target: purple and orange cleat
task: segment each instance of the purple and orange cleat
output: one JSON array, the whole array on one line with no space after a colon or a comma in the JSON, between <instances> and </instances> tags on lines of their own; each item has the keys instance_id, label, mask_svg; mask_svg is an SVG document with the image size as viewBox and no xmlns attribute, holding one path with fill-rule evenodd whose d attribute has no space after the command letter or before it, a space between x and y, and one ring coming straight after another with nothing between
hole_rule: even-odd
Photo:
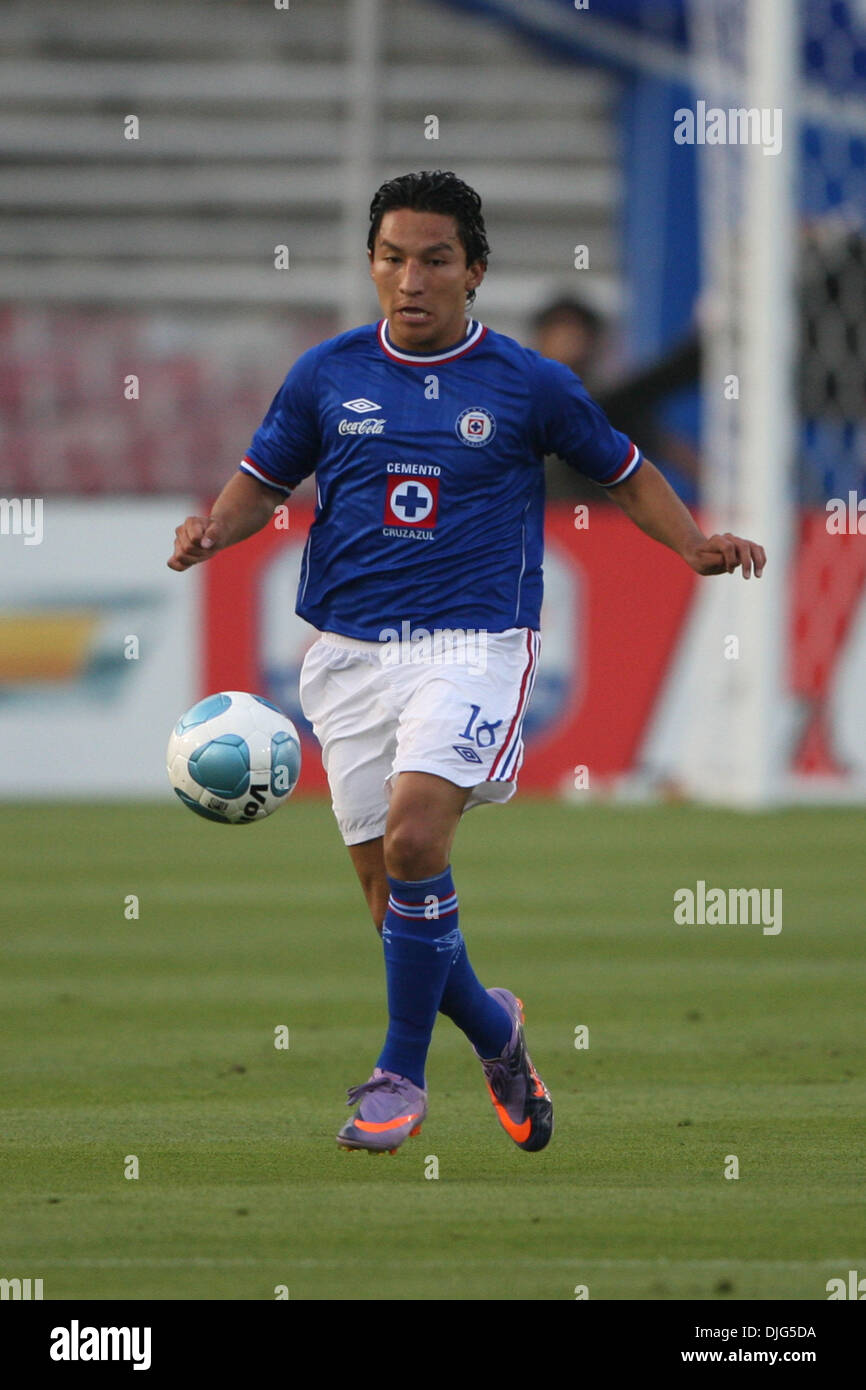
<instances>
[{"instance_id":1,"label":"purple and orange cleat","mask_svg":"<svg viewBox=\"0 0 866 1390\"><path fill-rule=\"evenodd\" d=\"M489 1059L480 1058L487 1087L500 1122L513 1141L524 1151L539 1151L550 1142L554 1127L553 1105L550 1095L535 1069L526 1049L523 1027L524 1017L522 1001L507 989L495 987L486 992L498 1001L511 1017L513 1025L511 1039L499 1058Z\"/></svg>"},{"instance_id":2,"label":"purple and orange cleat","mask_svg":"<svg viewBox=\"0 0 866 1390\"><path fill-rule=\"evenodd\" d=\"M395 1152L407 1137L418 1134L427 1112L427 1093L405 1077L376 1068L367 1082L349 1089L347 1104L352 1105L361 1102L357 1114L343 1126L337 1136L337 1144L348 1150L365 1149L373 1153Z\"/></svg>"}]
</instances>

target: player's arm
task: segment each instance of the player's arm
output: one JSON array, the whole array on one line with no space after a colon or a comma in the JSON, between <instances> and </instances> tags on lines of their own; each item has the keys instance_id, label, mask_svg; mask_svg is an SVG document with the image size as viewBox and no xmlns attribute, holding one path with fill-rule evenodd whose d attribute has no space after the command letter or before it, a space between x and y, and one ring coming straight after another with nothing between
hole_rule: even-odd
<instances>
[{"instance_id":1,"label":"player's arm","mask_svg":"<svg viewBox=\"0 0 866 1390\"><path fill-rule=\"evenodd\" d=\"M734 572L741 565L744 578L749 578L753 568L756 577L761 577L766 561L765 551L759 544L728 533L706 537L697 526L689 511L654 465L644 457L641 467L622 482L608 489L609 495L646 534L675 551L701 576Z\"/></svg>"},{"instance_id":2,"label":"player's arm","mask_svg":"<svg viewBox=\"0 0 866 1390\"><path fill-rule=\"evenodd\" d=\"M266 525L281 500L281 494L245 472L237 471L223 488L208 517L190 516L176 529L174 555L166 562L172 570L183 571L208 559L218 551L245 539Z\"/></svg>"}]
</instances>

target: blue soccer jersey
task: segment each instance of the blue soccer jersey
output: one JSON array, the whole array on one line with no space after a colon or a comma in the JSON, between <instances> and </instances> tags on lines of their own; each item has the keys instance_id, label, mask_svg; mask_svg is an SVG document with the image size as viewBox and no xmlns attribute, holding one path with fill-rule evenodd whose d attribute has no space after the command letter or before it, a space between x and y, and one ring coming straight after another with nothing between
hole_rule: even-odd
<instances>
[{"instance_id":1,"label":"blue soccer jersey","mask_svg":"<svg viewBox=\"0 0 866 1390\"><path fill-rule=\"evenodd\" d=\"M395 348L384 320L337 336L304 353L290 371L239 467L285 495L315 470L317 490L316 512L303 555L296 612L318 629L375 641L383 630L462 628L498 632L517 627L539 628L542 591L544 456L555 453L601 486L613 487L640 468L640 450L612 426L571 370L472 320L463 341L442 353L420 354Z\"/></svg>"}]
</instances>

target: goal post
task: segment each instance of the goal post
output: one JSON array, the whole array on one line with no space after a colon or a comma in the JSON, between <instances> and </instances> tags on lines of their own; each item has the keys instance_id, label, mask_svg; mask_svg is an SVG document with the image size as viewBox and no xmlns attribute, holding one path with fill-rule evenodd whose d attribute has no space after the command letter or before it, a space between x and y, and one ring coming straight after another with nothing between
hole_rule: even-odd
<instances>
[{"instance_id":1,"label":"goal post","mask_svg":"<svg viewBox=\"0 0 866 1390\"><path fill-rule=\"evenodd\" d=\"M723 23L712 24L713 0L697 0L703 12L696 23L694 95L716 109L767 112L781 147L770 153L761 142L707 145L699 151L699 183L702 204L704 445L702 455L703 520L708 531L729 531L763 543L769 559L762 579L745 581L740 573L701 581L683 677L689 689L675 775L686 793L699 799L750 807L770 805L783 796L790 718L785 668L788 623L789 569L795 514L793 471L794 365L796 80L796 7L787 0L753 0L739 5L742 24L731 26L730 4Z\"/></svg>"}]
</instances>

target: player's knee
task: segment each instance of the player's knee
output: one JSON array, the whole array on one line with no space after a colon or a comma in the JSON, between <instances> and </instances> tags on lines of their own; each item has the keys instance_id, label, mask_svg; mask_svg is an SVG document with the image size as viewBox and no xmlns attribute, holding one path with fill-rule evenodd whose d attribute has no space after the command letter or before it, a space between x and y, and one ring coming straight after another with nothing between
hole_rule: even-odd
<instances>
[{"instance_id":1,"label":"player's knee","mask_svg":"<svg viewBox=\"0 0 866 1390\"><path fill-rule=\"evenodd\" d=\"M419 819L405 817L386 831L384 843L386 869L390 875L407 881L417 880L434 875L442 869L439 861L442 857L441 849L431 836L429 828Z\"/></svg>"}]
</instances>

